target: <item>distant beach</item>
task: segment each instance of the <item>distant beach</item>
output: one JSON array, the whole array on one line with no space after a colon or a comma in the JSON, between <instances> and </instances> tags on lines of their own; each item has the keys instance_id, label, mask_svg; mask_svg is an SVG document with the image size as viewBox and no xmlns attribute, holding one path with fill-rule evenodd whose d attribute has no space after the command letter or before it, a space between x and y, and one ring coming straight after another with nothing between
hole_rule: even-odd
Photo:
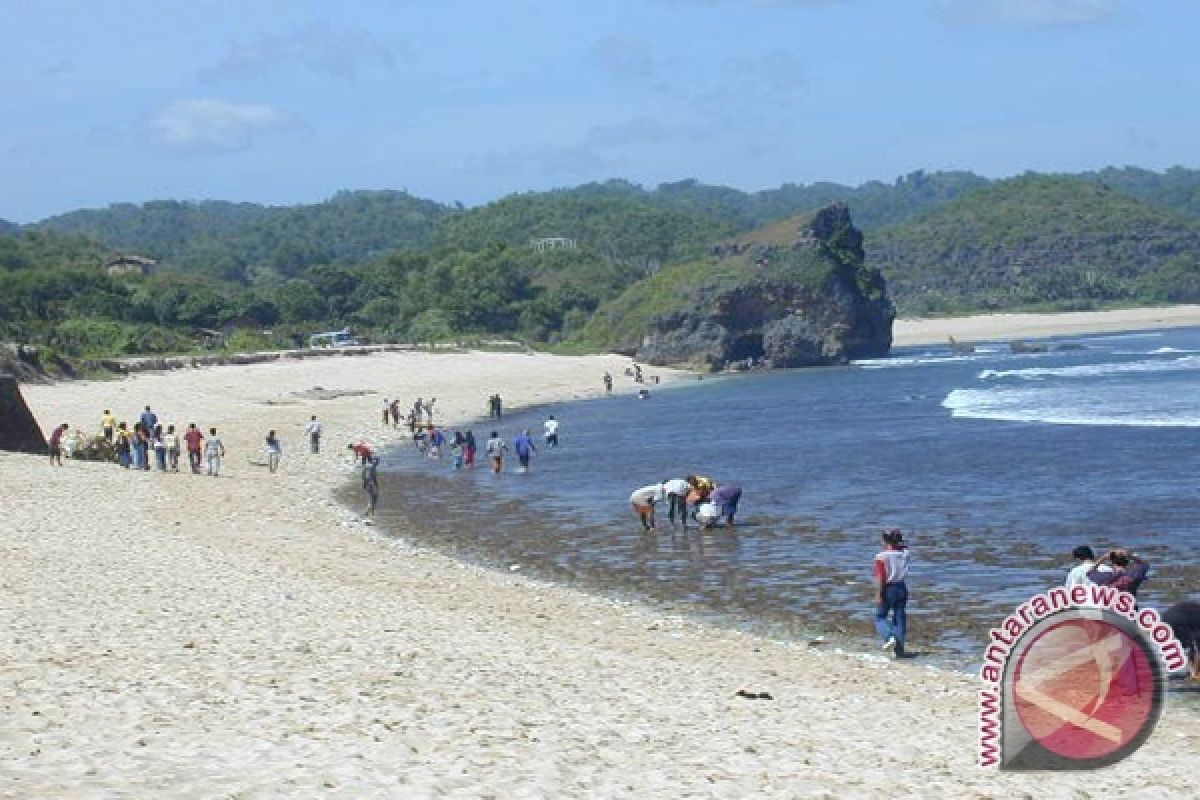
<instances>
[{"instance_id":1,"label":"distant beach","mask_svg":"<svg viewBox=\"0 0 1200 800\"><path fill-rule=\"evenodd\" d=\"M126 471L110 464L74 462L57 469L44 457L0 453L0 666L7 723L0 739L0 796L296 797L338 792L348 797L858 796L1082 797L1080 778L1070 773L1009 774L977 768L977 681L968 675L833 649L823 642L781 643L522 577L521 569L483 570L380 535L333 494L355 477L345 445L362 438L381 446L406 434L379 425L382 398L437 397L438 419L453 425L483 415L486 396L498 391L509 408L595 396L607 369L628 392L627 358L504 354L380 353L362 357L175 370L119 380L25 386L26 400L46 431L63 421L94 432L105 407L129 419L149 403L166 423L216 426L229 452L220 478ZM1200 718L1169 712L1145 746L1120 768L1131 786L1156 797L1192 797ZM262 438L273 427L285 444L278 475L263 467ZM327 426L322 454L309 455L301 430L313 413ZM426 498L384 478L383 503L421 504Z\"/></svg>"},{"instance_id":2,"label":"distant beach","mask_svg":"<svg viewBox=\"0 0 1200 800\"><path fill-rule=\"evenodd\" d=\"M1094 311L1047 313L1001 313L951 317L925 318L898 318L893 325L893 342L894 346L945 344L951 336L963 343L1117 332L1200 326L1200 305L1179 305L1173 306Z\"/></svg>"}]
</instances>

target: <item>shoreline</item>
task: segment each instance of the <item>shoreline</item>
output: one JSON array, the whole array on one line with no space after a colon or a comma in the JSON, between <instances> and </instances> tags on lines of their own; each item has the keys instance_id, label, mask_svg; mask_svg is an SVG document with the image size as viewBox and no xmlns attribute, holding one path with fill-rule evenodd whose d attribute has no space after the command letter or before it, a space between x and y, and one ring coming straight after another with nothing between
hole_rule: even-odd
<instances>
[{"instance_id":1,"label":"shoreline","mask_svg":"<svg viewBox=\"0 0 1200 800\"><path fill-rule=\"evenodd\" d=\"M952 335L960 343L976 343L1001 340L1013 340L1159 330L1180 327L1200 326L1200 305L1177 305L1171 306L1094 311L1042 313L1003 313L981 314L958 317L896 318L893 327L893 347L921 345L946 345Z\"/></svg>"},{"instance_id":2,"label":"shoreline","mask_svg":"<svg viewBox=\"0 0 1200 800\"><path fill-rule=\"evenodd\" d=\"M106 403L130 413L149 401L168 421L217 425L230 452L222 478L126 472L112 465L76 462L50 469L44 457L0 453L0 480L8 513L0 521L0 606L6 626L0 657L10 688L1 690L13 723L2 737L9 792L28 798L85 794L297 796L337 789L351 796L779 796L824 792L833 796L1083 796L1071 774L1024 775L983 771L976 766L978 680L960 673L769 640L511 573L476 567L381 534L338 503L334 492L355 474L344 449L347 440L397 441L378 425L381 397L438 394L439 418L451 423L478 415L486 395L499 390L511 408L599 395L599 372L608 367L624 389L623 358L493 354L380 354L362 358L189 370L109 381L21 387L42 426L64 421L94 429ZM1192 755L1200 745L1200 722L1192 716L1169 712L1146 745L1127 762L1155 796L1190 796ZM286 447L279 475L252 465L267 427L277 427ZM299 431L313 412L327 424L323 453L310 458ZM374 392L322 400L309 393L315 388ZM739 699L739 689L771 692L771 701Z\"/></svg>"}]
</instances>

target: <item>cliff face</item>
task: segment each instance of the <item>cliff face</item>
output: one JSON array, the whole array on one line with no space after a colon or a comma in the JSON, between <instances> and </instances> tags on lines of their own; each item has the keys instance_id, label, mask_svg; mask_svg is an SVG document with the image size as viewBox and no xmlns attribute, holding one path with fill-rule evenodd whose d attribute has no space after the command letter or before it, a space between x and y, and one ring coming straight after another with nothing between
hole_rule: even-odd
<instances>
[{"instance_id":1,"label":"cliff face","mask_svg":"<svg viewBox=\"0 0 1200 800\"><path fill-rule=\"evenodd\" d=\"M778 368L836 364L853 359L886 355L891 346L894 312L879 271L865 265L861 234L853 225L846 205L838 203L824 208L805 219L775 226L714 248L711 254L722 279L678 289L688 300L679 307L653 317L636 351L636 358L651 364L686 365L714 370L756 364Z\"/></svg>"}]
</instances>

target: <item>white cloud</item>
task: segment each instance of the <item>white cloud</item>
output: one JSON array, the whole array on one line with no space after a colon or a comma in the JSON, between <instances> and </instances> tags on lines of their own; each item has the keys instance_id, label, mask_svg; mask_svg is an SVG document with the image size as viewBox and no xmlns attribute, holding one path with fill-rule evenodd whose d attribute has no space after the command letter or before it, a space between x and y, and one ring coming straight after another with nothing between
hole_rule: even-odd
<instances>
[{"instance_id":1,"label":"white cloud","mask_svg":"<svg viewBox=\"0 0 1200 800\"><path fill-rule=\"evenodd\" d=\"M224 57L213 67L200 73L205 79L244 79L253 78L286 65L297 64L313 72L335 79L353 81L362 69L374 65L389 69L395 65L397 48L369 32L355 29L334 27L326 23L313 23L286 34L264 37L230 45ZM402 45L399 51L407 55Z\"/></svg>"},{"instance_id":2,"label":"white cloud","mask_svg":"<svg viewBox=\"0 0 1200 800\"><path fill-rule=\"evenodd\" d=\"M294 126L294 119L285 112L264 104L240 104L212 98L201 98L174 101L157 113L149 122L156 142L171 150L186 153L216 153L243 150L252 146L259 134Z\"/></svg>"},{"instance_id":3,"label":"white cloud","mask_svg":"<svg viewBox=\"0 0 1200 800\"><path fill-rule=\"evenodd\" d=\"M998 24L1028 27L1071 27L1106 22L1115 18L1121 10L1123 0L940 0L935 9L936 15L946 23L954 25L975 25Z\"/></svg>"}]
</instances>

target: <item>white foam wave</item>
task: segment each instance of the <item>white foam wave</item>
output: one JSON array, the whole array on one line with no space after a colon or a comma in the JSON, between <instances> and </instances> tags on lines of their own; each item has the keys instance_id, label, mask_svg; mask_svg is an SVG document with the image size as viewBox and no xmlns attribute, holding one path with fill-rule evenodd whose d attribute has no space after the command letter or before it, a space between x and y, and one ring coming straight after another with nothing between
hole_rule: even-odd
<instances>
[{"instance_id":1,"label":"white foam wave","mask_svg":"<svg viewBox=\"0 0 1200 800\"><path fill-rule=\"evenodd\" d=\"M1157 359L1122 362L1113 362L1062 367L1047 367L1006 370L984 369L978 375L979 380L994 380L1012 378L1027 380L1039 380L1047 378L1063 378L1094 377L1133 373L1189 371L1200 369L1200 356L1192 355L1174 359Z\"/></svg>"},{"instance_id":2,"label":"white foam wave","mask_svg":"<svg viewBox=\"0 0 1200 800\"><path fill-rule=\"evenodd\" d=\"M878 359L864 359L851 361L850 365L867 369L879 369L912 366L923 366L935 364L959 362L975 360L978 356L972 355L947 355L926 354L918 356L882 358Z\"/></svg>"},{"instance_id":3,"label":"white foam wave","mask_svg":"<svg viewBox=\"0 0 1200 800\"><path fill-rule=\"evenodd\" d=\"M956 418L1068 425L1200 428L1200 402L1190 396L1173 395L1149 389L1135 392L1117 392L1098 393L1085 387L1050 389L1034 388L1012 389L954 389L940 403Z\"/></svg>"},{"instance_id":4,"label":"white foam wave","mask_svg":"<svg viewBox=\"0 0 1200 800\"><path fill-rule=\"evenodd\" d=\"M1163 332L1144 332L1140 333L1130 333L1092 336L1083 338L1077 340L1083 342L1114 341L1135 339L1148 338L1156 338L1164 336Z\"/></svg>"}]
</instances>

